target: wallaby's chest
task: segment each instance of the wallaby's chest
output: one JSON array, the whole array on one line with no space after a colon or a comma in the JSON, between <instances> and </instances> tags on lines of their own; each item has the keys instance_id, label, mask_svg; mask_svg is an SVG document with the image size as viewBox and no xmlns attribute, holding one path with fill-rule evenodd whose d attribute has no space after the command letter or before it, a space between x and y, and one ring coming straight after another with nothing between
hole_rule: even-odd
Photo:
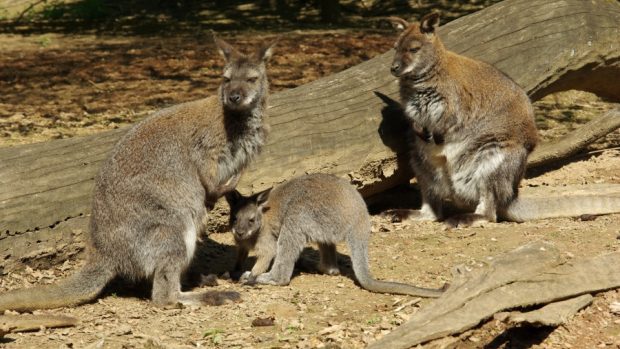
<instances>
[{"instance_id":1,"label":"wallaby's chest","mask_svg":"<svg viewBox=\"0 0 620 349\"><path fill-rule=\"evenodd\" d=\"M403 97L405 106L405 114L417 127L422 128L432 133L436 132L437 130L445 128L443 117L446 110L446 100L434 89L429 88L427 89L422 89L408 90Z\"/></svg>"},{"instance_id":2,"label":"wallaby's chest","mask_svg":"<svg viewBox=\"0 0 620 349\"><path fill-rule=\"evenodd\" d=\"M261 127L252 129L240 135L235 139L229 141L221 153L218 160L219 176L219 181L223 183L236 174L240 173L259 152L265 141L265 135Z\"/></svg>"}]
</instances>

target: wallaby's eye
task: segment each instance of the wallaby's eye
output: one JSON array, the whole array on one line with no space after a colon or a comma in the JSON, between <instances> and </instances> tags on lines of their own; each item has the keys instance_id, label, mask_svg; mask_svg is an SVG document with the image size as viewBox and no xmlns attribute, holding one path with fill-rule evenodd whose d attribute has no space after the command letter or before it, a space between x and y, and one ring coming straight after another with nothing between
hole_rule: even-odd
<instances>
[{"instance_id":1,"label":"wallaby's eye","mask_svg":"<svg viewBox=\"0 0 620 349\"><path fill-rule=\"evenodd\" d=\"M231 81L229 77L223 76L222 78L224 83L229 83Z\"/></svg>"},{"instance_id":2,"label":"wallaby's eye","mask_svg":"<svg viewBox=\"0 0 620 349\"><path fill-rule=\"evenodd\" d=\"M411 53L415 53L419 51L419 47L414 47L416 48L410 48L409 51Z\"/></svg>"},{"instance_id":3,"label":"wallaby's eye","mask_svg":"<svg viewBox=\"0 0 620 349\"><path fill-rule=\"evenodd\" d=\"M255 218L250 218L249 221L249 223L253 224L254 222L255 224Z\"/></svg>"},{"instance_id":4,"label":"wallaby's eye","mask_svg":"<svg viewBox=\"0 0 620 349\"><path fill-rule=\"evenodd\" d=\"M250 83L254 83L256 82L258 78L256 77L250 77L252 78L247 78L247 82Z\"/></svg>"}]
</instances>

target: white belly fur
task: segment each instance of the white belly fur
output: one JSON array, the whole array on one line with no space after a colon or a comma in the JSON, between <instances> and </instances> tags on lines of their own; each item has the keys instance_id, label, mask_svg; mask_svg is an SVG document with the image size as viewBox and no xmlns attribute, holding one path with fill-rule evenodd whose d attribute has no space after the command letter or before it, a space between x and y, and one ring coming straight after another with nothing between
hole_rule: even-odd
<instances>
[{"instance_id":1,"label":"white belly fur","mask_svg":"<svg viewBox=\"0 0 620 349\"><path fill-rule=\"evenodd\" d=\"M467 142L454 142L441 145L427 144L422 145L424 151L427 155L427 161L435 168L437 184L444 188L436 188L442 193L447 194L446 186L453 189L453 194L448 196L456 195L451 198L457 201L470 201L477 202L480 197L480 192L489 180L490 177L506 159L505 154L498 149L488 149L480 153L474 154L470 154L471 158L463 164L462 159L460 168L456 171L455 165L467 148Z\"/></svg>"},{"instance_id":2,"label":"white belly fur","mask_svg":"<svg viewBox=\"0 0 620 349\"><path fill-rule=\"evenodd\" d=\"M194 224L192 222L184 233L183 236L185 244L187 257L187 260L190 261L193 257L195 251L197 236L197 230Z\"/></svg>"}]
</instances>

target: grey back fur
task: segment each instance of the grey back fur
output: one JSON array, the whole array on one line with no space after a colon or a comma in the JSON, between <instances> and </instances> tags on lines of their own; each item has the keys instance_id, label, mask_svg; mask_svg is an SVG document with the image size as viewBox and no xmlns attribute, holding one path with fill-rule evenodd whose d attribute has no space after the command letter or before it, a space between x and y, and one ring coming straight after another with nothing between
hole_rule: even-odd
<instances>
[{"instance_id":1,"label":"grey back fur","mask_svg":"<svg viewBox=\"0 0 620 349\"><path fill-rule=\"evenodd\" d=\"M197 235L202 230L208 204L235 185L241 172L257 154L266 140L268 129L264 114L268 89L265 63L271 54L271 45L262 46L254 55L244 55L222 40L214 36L217 47L226 60L222 82L217 96L178 105L159 111L136 125L119 141L95 178L87 264L81 272L57 285L36 287L31 289L13 291L0 295L0 309L27 310L79 304L94 298L112 277L119 276L133 280L148 279L153 281L152 299L155 304L162 305L178 302L191 303L221 303L227 298L238 299L237 293L202 293L180 292L180 276L193 258Z\"/></svg>"}]
</instances>

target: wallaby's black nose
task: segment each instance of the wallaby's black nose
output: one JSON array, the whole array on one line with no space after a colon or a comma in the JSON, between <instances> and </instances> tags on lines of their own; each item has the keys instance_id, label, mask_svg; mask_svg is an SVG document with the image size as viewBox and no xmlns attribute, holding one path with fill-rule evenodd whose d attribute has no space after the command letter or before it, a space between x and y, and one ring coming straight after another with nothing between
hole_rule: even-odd
<instances>
[{"instance_id":1,"label":"wallaby's black nose","mask_svg":"<svg viewBox=\"0 0 620 349\"><path fill-rule=\"evenodd\" d=\"M233 94L229 96L229 101L233 103L238 103L240 100L240 95L238 94Z\"/></svg>"},{"instance_id":2,"label":"wallaby's black nose","mask_svg":"<svg viewBox=\"0 0 620 349\"><path fill-rule=\"evenodd\" d=\"M391 70L390 68L392 74L395 75L397 74L400 68L400 64L396 63L395 63L391 66Z\"/></svg>"}]
</instances>

